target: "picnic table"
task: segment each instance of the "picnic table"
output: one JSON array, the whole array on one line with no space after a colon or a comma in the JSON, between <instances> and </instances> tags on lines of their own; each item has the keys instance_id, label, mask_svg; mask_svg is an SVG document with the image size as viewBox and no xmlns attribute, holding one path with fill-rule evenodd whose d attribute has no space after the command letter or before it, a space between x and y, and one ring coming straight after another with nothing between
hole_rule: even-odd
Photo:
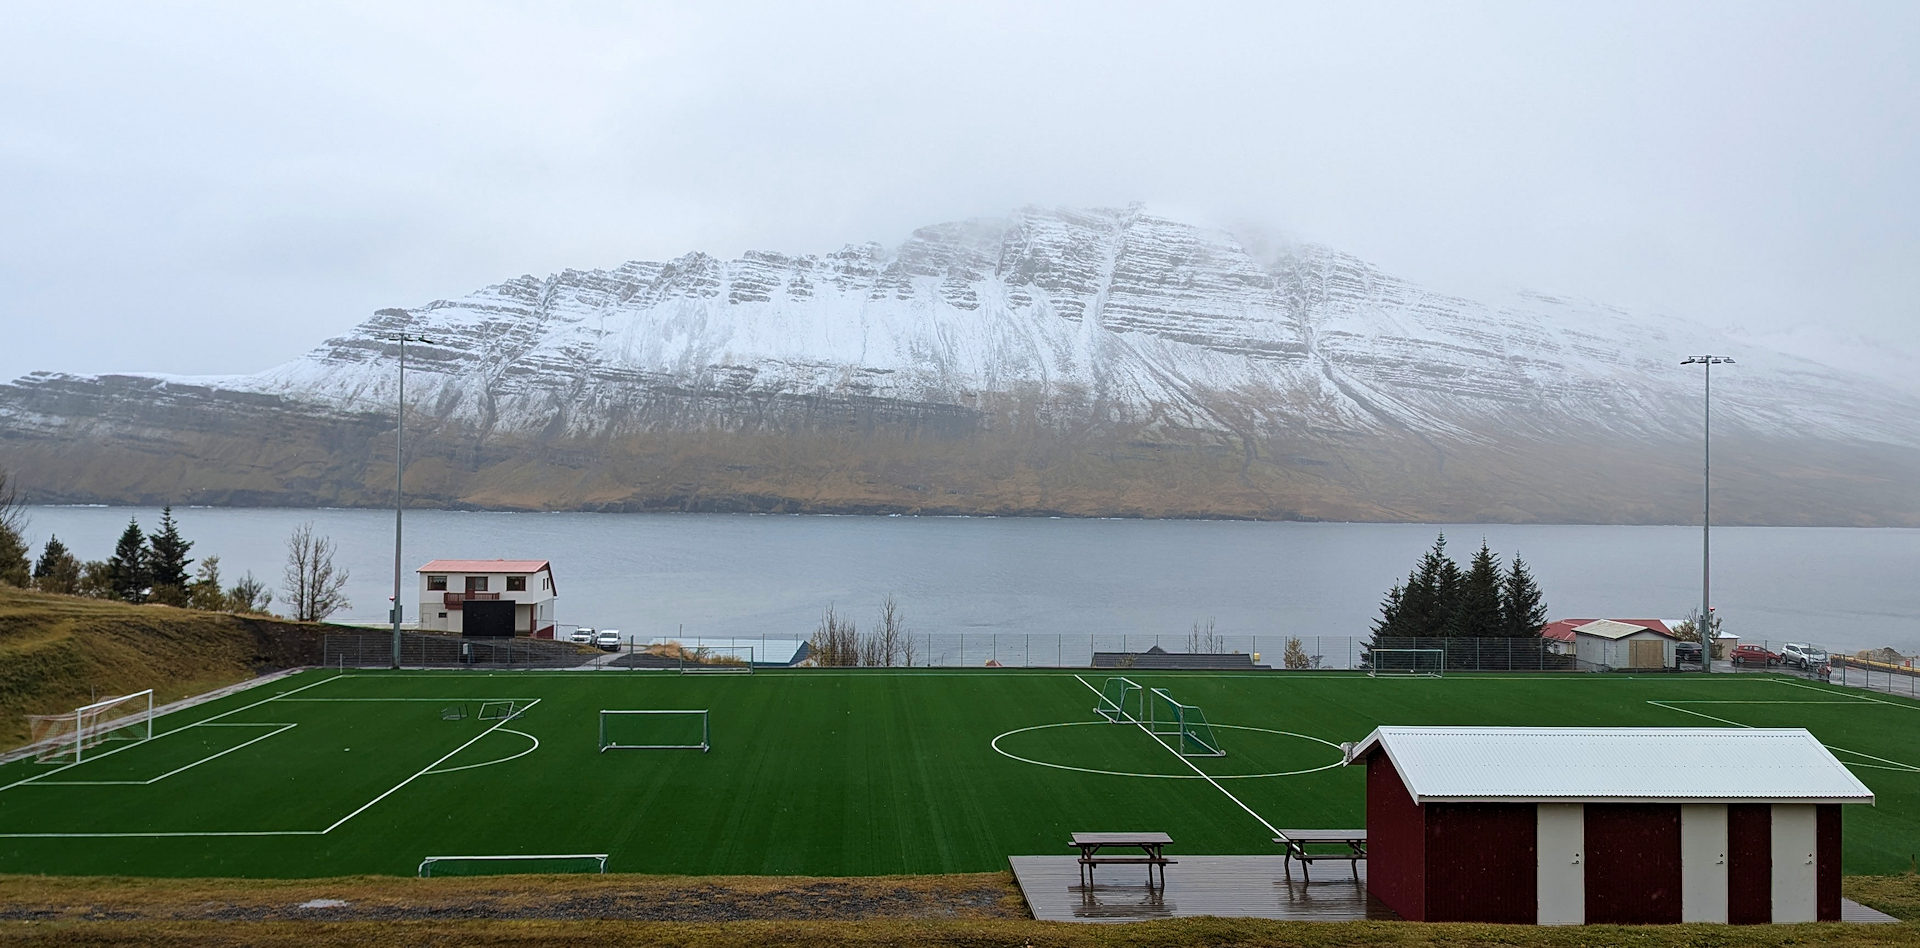
<instances>
[{"instance_id":1,"label":"picnic table","mask_svg":"<svg viewBox=\"0 0 1920 948\"><path fill-rule=\"evenodd\" d=\"M1291 862L1297 860L1303 864L1303 877L1310 881L1308 873L1310 864L1317 859L1344 859L1348 861L1357 881L1357 862L1367 858L1367 831L1363 829L1283 829L1273 841L1284 846L1285 852L1283 867L1289 880ZM1307 845L1344 846L1346 851L1326 852L1308 852Z\"/></svg>"},{"instance_id":2,"label":"picnic table","mask_svg":"<svg viewBox=\"0 0 1920 948\"><path fill-rule=\"evenodd\" d=\"M1080 849L1079 862L1084 883L1091 887L1094 867L1101 864L1143 864L1147 866L1149 888L1155 887L1154 867L1160 867L1159 887L1165 886L1165 867L1177 861L1164 857L1163 848L1172 841L1167 834L1160 832L1091 832L1072 834L1071 845ZM1101 854L1104 848L1139 849L1143 855Z\"/></svg>"}]
</instances>

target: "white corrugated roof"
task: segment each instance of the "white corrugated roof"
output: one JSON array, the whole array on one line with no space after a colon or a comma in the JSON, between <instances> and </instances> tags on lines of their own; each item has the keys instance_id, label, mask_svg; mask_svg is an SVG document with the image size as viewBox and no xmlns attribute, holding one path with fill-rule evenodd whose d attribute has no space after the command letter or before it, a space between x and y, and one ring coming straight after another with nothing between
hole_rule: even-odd
<instances>
[{"instance_id":1,"label":"white corrugated roof","mask_svg":"<svg viewBox=\"0 0 1920 948\"><path fill-rule=\"evenodd\" d=\"M1732 802L1873 803L1873 793L1805 729L1652 728L1380 727L1352 751L1355 761L1377 748L1384 750L1416 802L1489 801L1538 802L1706 800Z\"/></svg>"},{"instance_id":2,"label":"white corrugated roof","mask_svg":"<svg viewBox=\"0 0 1920 948\"><path fill-rule=\"evenodd\" d=\"M1643 626L1629 624L1608 619L1599 619L1577 627L1573 631L1577 634L1592 635L1615 640L1642 633L1660 634Z\"/></svg>"}]
</instances>

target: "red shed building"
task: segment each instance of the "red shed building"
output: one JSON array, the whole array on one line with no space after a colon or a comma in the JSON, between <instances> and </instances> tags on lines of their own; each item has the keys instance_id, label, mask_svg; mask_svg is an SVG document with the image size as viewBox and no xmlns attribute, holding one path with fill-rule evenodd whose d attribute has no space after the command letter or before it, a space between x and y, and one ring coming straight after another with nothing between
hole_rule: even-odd
<instances>
[{"instance_id":1,"label":"red shed building","mask_svg":"<svg viewBox=\"0 0 1920 948\"><path fill-rule=\"evenodd\" d=\"M1840 920L1841 803L1873 803L1873 793L1805 729L1381 727L1350 751L1349 763L1367 767L1368 890L1408 920L1559 924L1720 922L1753 923Z\"/></svg>"}]
</instances>

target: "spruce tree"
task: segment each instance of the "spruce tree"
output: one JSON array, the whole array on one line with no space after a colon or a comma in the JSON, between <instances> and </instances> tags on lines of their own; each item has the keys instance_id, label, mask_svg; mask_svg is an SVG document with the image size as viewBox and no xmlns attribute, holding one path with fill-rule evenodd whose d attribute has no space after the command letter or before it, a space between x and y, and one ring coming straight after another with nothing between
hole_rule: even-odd
<instances>
[{"instance_id":1,"label":"spruce tree","mask_svg":"<svg viewBox=\"0 0 1920 948\"><path fill-rule=\"evenodd\" d=\"M135 519L130 519L129 525L117 541L114 554L106 561L108 586L112 597L131 603L143 602L150 584L144 535Z\"/></svg>"},{"instance_id":2,"label":"spruce tree","mask_svg":"<svg viewBox=\"0 0 1920 948\"><path fill-rule=\"evenodd\" d=\"M50 536L43 548L42 554L36 562L33 571L33 582L35 587L46 592L71 595L78 593L81 574L81 565L64 544L54 536Z\"/></svg>"},{"instance_id":3,"label":"spruce tree","mask_svg":"<svg viewBox=\"0 0 1920 948\"><path fill-rule=\"evenodd\" d=\"M1467 571L1461 579L1455 607L1450 618L1449 634L1456 637L1480 638L1499 637L1507 635L1502 606L1502 580L1498 561L1483 539L1483 545L1475 554Z\"/></svg>"},{"instance_id":4,"label":"spruce tree","mask_svg":"<svg viewBox=\"0 0 1920 948\"><path fill-rule=\"evenodd\" d=\"M1502 612L1506 635L1515 638L1537 638L1546 624L1548 612L1544 604L1542 594L1517 552L1502 586Z\"/></svg>"},{"instance_id":5,"label":"spruce tree","mask_svg":"<svg viewBox=\"0 0 1920 948\"><path fill-rule=\"evenodd\" d=\"M1387 594L1381 605L1381 617L1373 624L1373 634L1372 647L1386 647L1385 640L1406 634L1403 627L1402 610L1403 589L1397 581Z\"/></svg>"},{"instance_id":6,"label":"spruce tree","mask_svg":"<svg viewBox=\"0 0 1920 948\"><path fill-rule=\"evenodd\" d=\"M1445 553L1446 538L1441 533L1432 548L1423 556L1406 583L1401 600L1402 625L1406 635L1424 637L1440 637L1449 634L1451 618L1457 606L1461 577L1457 564Z\"/></svg>"},{"instance_id":7,"label":"spruce tree","mask_svg":"<svg viewBox=\"0 0 1920 948\"><path fill-rule=\"evenodd\" d=\"M194 545L180 535L169 506L164 507L159 529L150 535L147 542L147 567L150 584L157 590L164 588L184 593L189 581L187 568L193 561L185 555Z\"/></svg>"}]
</instances>

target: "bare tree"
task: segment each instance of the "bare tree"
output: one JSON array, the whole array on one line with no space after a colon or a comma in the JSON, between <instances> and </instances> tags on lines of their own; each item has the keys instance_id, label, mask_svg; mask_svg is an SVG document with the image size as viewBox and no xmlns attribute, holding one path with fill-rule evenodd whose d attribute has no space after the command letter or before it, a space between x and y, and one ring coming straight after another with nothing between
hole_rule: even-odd
<instances>
[{"instance_id":1,"label":"bare tree","mask_svg":"<svg viewBox=\"0 0 1920 948\"><path fill-rule=\"evenodd\" d=\"M905 627L897 601L891 594L883 600L875 634L876 644L875 649L881 659L877 664L892 666L903 664L912 665L910 634Z\"/></svg>"},{"instance_id":2,"label":"bare tree","mask_svg":"<svg viewBox=\"0 0 1920 948\"><path fill-rule=\"evenodd\" d=\"M284 591L293 610L292 617L299 621L319 621L350 605L343 592L349 574L345 569L336 569L333 563L335 546L329 537L314 535L311 521L293 530L288 542L288 553L283 577Z\"/></svg>"},{"instance_id":3,"label":"bare tree","mask_svg":"<svg viewBox=\"0 0 1920 948\"><path fill-rule=\"evenodd\" d=\"M1283 657L1284 668L1297 670L1310 668L1313 664L1312 659L1304 650L1302 640L1298 637L1289 637L1286 642Z\"/></svg>"},{"instance_id":4,"label":"bare tree","mask_svg":"<svg viewBox=\"0 0 1920 948\"><path fill-rule=\"evenodd\" d=\"M832 605L828 606L816 631L810 640L810 655L815 664L821 666L851 666L859 664L861 660L859 637L855 624L850 620L841 620Z\"/></svg>"},{"instance_id":5,"label":"bare tree","mask_svg":"<svg viewBox=\"0 0 1920 948\"><path fill-rule=\"evenodd\" d=\"M1215 631L1215 620L1210 617L1205 624L1204 629L1198 621L1194 623L1188 639L1188 653L1220 653L1224 651L1224 638Z\"/></svg>"},{"instance_id":6,"label":"bare tree","mask_svg":"<svg viewBox=\"0 0 1920 948\"><path fill-rule=\"evenodd\" d=\"M18 501L17 490L4 469L0 469L0 583L22 587L30 585L31 573L28 547L25 535L29 519L24 505Z\"/></svg>"}]
</instances>

